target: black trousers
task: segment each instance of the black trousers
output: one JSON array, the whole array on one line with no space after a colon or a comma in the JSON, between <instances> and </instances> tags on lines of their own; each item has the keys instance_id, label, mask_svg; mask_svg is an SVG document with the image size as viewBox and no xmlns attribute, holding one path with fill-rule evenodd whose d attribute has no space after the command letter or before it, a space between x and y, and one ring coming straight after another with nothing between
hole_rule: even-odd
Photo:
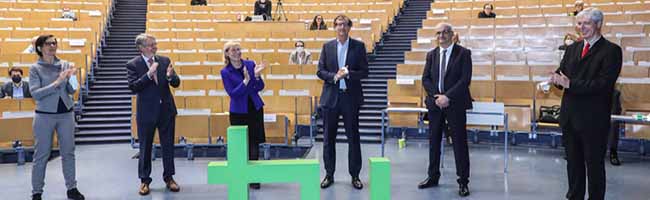
<instances>
[{"instance_id":1,"label":"black trousers","mask_svg":"<svg viewBox=\"0 0 650 200\"><path fill-rule=\"evenodd\" d=\"M358 177L362 166L359 129L359 106L355 105L352 97L346 92L339 92L338 100L334 108L323 108L324 132L324 139L323 156L325 168L327 175L333 177L335 171L336 161L336 150L335 150L339 116L343 117L345 131L348 143L348 160L349 174L353 177Z\"/></svg>"},{"instance_id":2,"label":"black trousers","mask_svg":"<svg viewBox=\"0 0 650 200\"><path fill-rule=\"evenodd\" d=\"M243 114L233 113L231 112L229 116L231 125L248 125L248 154L249 160L259 160L259 144L264 143L265 141L265 137L263 113L263 107L259 110L255 110L255 107L249 99L249 113Z\"/></svg>"},{"instance_id":3,"label":"black trousers","mask_svg":"<svg viewBox=\"0 0 650 200\"><path fill-rule=\"evenodd\" d=\"M601 131L596 130L588 131L578 131L570 127L570 122L566 127L562 127L564 139L566 139L566 153L568 157L567 162L567 171L569 186L569 199L574 200L583 200L585 195L586 180L588 176L588 191L590 200L603 200L605 196L606 186L606 175L604 162L604 158L607 149L608 129Z\"/></svg>"},{"instance_id":4,"label":"black trousers","mask_svg":"<svg viewBox=\"0 0 650 200\"><path fill-rule=\"evenodd\" d=\"M467 141L466 118L466 109L446 109L442 110L436 108L428 110L430 139L429 159L428 176L432 178L440 178L440 167L441 145L443 130L450 130L453 143L454 155L455 159L456 173L458 177L457 182L460 184L465 184L469 183L470 169L469 154ZM447 132L448 136L450 133Z\"/></svg>"},{"instance_id":5,"label":"black trousers","mask_svg":"<svg viewBox=\"0 0 650 200\"><path fill-rule=\"evenodd\" d=\"M161 115L156 122L144 122L138 121L137 125L139 145L139 150L138 175L142 183L151 184L152 180L150 177L152 166L151 164L152 148L156 127L158 129L160 144L162 148L163 169L164 167L163 178L166 181L170 180L175 173L174 158L175 119L175 115Z\"/></svg>"}]
</instances>

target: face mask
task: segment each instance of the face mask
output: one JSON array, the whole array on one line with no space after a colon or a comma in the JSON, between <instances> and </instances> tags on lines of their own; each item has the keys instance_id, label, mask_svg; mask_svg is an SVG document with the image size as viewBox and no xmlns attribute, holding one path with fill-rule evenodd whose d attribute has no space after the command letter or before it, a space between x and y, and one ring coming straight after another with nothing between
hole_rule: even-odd
<instances>
[{"instance_id":1,"label":"face mask","mask_svg":"<svg viewBox=\"0 0 650 200\"><path fill-rule=\"evenodd\" d=\"M569 46L570 45L574 43L574 41L569 39L568 39L564 41L565 45Z\"/></svg>"},{"instance_id":2,"label":"face mask","mask_svg":"<svg viewBox=\"0 0 650 200\"><path fill-rule=\"evenodd\" d=\"M21 77L19 76L12 76L12 81L17 84L21 82Z\"/></svg>"},{"instance_id":3,"label":"face mask","mask_svg":"<svg viewBox=\"0 0 650 200\"><path fill-rule=\"evenodd\" d=\"M304 51L304 47L296 47L296 50L299 52L303 52Z\"/></svg>"}]
</instances>

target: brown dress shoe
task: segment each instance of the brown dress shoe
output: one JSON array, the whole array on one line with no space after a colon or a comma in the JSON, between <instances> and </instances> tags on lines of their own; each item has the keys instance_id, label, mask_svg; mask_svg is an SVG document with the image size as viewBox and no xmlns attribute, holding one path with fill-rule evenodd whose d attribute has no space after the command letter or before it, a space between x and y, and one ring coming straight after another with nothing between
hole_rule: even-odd
<instances>
[{"instance_id":1,"label":"brown dress shoe","mask_svg":"<svg viewBox=\"0 0 650 200\"><path fill-rule=\"evenodd\" d=\"M170 191L174 192L178 192L180 191L180 187L173 179L171 180L170 180L166 182L166 186Z\"/></svg>"},{"instance_id":2,"label":"brown dress shoe","mask_svg":"<svg viewBox=\"0 0 650 200\"><path fill-rule=\"evenodd\" d=\"M139 194L145 196L143 195L148 195L150 191L149 184L145 183L141 183L140 187L139 188Z\"/></svg>"}]
</instances>

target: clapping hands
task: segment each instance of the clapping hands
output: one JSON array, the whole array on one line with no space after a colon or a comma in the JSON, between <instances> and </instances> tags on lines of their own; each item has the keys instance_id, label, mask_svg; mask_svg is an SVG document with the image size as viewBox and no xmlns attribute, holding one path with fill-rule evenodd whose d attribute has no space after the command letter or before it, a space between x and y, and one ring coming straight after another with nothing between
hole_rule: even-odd
<instances>
[{"instance_id":1,"label":"clapping hands","mask_svg":"<svg viewBox=\"0 0 650 200\"><path fill-rule=\"evenodd\" d=\"M553 84L561 86L566 89L568 89L570 86L570 79L560 71L559 73L550 73L551 77L549 82Z\"/></svg>"}]
</instances>

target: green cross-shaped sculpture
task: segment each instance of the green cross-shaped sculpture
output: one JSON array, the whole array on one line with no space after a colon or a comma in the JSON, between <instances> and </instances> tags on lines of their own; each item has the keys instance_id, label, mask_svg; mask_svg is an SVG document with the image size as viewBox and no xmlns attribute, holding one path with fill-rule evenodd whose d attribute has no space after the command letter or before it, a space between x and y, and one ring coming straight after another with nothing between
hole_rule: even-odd
<instances>
[{"instance_id":1,"label":"green cross-shaped sculpture","mask_svg":"<svg viewBox=\"0 0 650 200\"><path fill-rule=\"evenodd\" d=\"M280 160L248 161L247 130L247 126L230 126L227 135L228 140L227 155L227 161L210 162L208 166L208 184L228 184L228 196L230 200L248 200L248 184L255 182L263 183L294 182L300 183L301 191L301 199L306 200L315 200L320 198L320 189L319 185L320 171L318 160L310 159Z\"/></svg>"},{"instance_id":2,"label":"green cross-shaped sculpture","mask_svg":"<svg viewBox=\"0 0 650 200\"><path fill-rule=\"evenodd\" d=\"M210 162L208 166L208 184L228 184L228 200L248 200L248 184L253 182L266 183L281 183L296 182L300 183L302 200L315 200L320 199L320 188L319 184L320 172L319 164L318 160L310 159L280 160L248 161L247 132L247 126L230 126L227 135L228 140L227 157L228 161L220 161ZM390 161L386 158L370 158L370 194L372 200L390 200Z\"/></svg>"}]
</instances>

